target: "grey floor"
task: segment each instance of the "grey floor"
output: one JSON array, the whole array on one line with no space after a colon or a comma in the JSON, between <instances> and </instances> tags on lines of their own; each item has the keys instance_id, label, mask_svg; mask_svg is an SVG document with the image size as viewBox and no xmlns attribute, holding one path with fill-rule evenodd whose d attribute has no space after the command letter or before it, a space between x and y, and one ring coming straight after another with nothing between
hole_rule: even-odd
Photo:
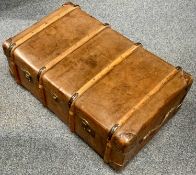
<instances>
[{"instance_id":1,"label":"grey floor","mask_svg":"<svg viewBox=\"0 0 196 175\"><path fill-rule=\"evenodd\" d=\"M68 127L58 120L55 115L45 108L28 92L16 84L9 74L7 62L2 50L0 50L0 175L9 174L81 174L104 175L117 174L104 163L102 159L78 137L70 133ZM81 7L102 21L110 23L114 28L131 39L143 43L144 47L155 53L176 66L180 65L195 77L196 73L196 0L124 0L95 0L75 0ZM168 122L154 138L128 165L121 173L138 175L143 174L162 174L191 175L196 174L196 87L194 83L181 109L173 119ZM64 0L4 0L0 0L0 42L18 33L64 3Z\"/></svg>"}]
</instances>

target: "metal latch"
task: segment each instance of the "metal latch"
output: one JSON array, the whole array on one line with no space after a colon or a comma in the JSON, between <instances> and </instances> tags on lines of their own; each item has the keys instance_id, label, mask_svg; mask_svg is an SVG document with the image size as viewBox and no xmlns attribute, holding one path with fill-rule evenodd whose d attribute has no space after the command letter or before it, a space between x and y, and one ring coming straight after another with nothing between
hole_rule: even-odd
<instances>
[{"instance_id":1,"label":"metal latch","mask_svg":"<svg viewBox=\"0 0 196 175\"><path fill-rule=\"evenodd\" d=\"M95 137L95 132L90 126L88 122L87 120L86 122L86 120L82 118L81 121L82 119L82 127L84 131L85 131L93 137Z\"/></svg>"},{"instance_id":2,"label":"metal latch","mask_svg":"<svg viewBox=\"0 0 196 175\"><path fill-rule=\"evenodd\" d=\"M23 71L24 75L26 79L30 82L32 82L32 77L30 73L28 71L24 70Z\"/></svg>"},{"instance_id":3,"label":"metal latch","mask_svg":"<svg viewBox=\"0 0 196 175\"><path fill-rule=\"evenodd\" d=\"M59 99L57 95L55 93L51 92L52 99L57 102L59 101Z\"/></svg>"}]
</instances>

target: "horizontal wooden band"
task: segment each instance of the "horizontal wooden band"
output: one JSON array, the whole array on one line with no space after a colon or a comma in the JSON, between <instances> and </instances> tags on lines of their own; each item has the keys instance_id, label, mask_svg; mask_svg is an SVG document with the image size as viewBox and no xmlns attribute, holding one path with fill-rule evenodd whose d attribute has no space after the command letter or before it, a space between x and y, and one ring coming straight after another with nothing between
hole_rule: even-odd
<instances>
[{"instance_id":1,"label":"horizontal wooden band","mask_svg":"<svg viewBox=\"0 0 196 175\"><path fill-rule=\"evenodd\" d=\"M71 12L77 8L79 8L79 6L70 6L69 8L61 11L60 12L59 14L55 16L50 19L46 20L48 21L42 24L36 28L31 32L30 32L22 37L16 41L14 42L14 46L10 52L11 57L15 49L26 41L31 38L35 35L37 34L52 24L67 14ZM62 8L64 9L64 5Z\"/></svg>"},{"instance_id":2,"label":"horizontal wooden band","mask_svg":"<svg viewBox=\"0 0 196 175\"><path fill-rule=\"evenodd\" d=\"M39 76L40 81L41 80L43 75L44 75L44 73L51 69L53 67L62 60L68 55L70 54L77 49L83 45L91 39L97 35L106 28L110 26L106 25L101 25L101 27L89 34L77 42L72 46L65 51L54 59L44 66L45 68L41 73Z\"/></svg>"},{"instance_id":3,"label":"horizontal wooden band","mask_svg":"<svg viewBox=\"0 0 196 175\"><path fill-rule=\"evenodd\" d=\"M116 66L122 62L124 60L131 54L139 47L142 45L139 43L137 43L132 46L132 47L127 50L121 55L114 60L113 62L108 65L96 75L90 80L81 87L77 92L73 94L68 103L69 111L69 115L68 117L70 130L73 132L75 131L75 121L74 108L74 104L77 99L98 81L108 73ZM110 131L108 138L111 139L110 136L112 137L113 133L118 128L117 125Z\"/></svg>"},{"instance_id":4,"label":"horizontal wooden band","mask_svg":"<svg viewBox=\"0 0 196 175\"><path fill-rule=\"evenodd\" d=\"M98 81L108 73L116 66L126 59L126 58L134 52L137 48L141 46L141 44L137 45L134 45L123 53L122 55L118 57L111 63L102 70L94 77L82 86L76 93L79 94L78 96L82 95L85 91L91 87Z\"/></svg>"},{"instance_id":5,"label":"horizontal wooden band","mask_svg":"<svg viewBox=\"0 0 196 175\"><path fill-rule=\"evenodd\" d=\"M14 60L14 50L26 41L32 37L36 34L40 32L47 27L64 16L77 8L79 8L80 7L75 5L69 4L71 5L70 8L69 8L65 10L65 8L64 6L62 7L58 10L58 14L53 16L53 17L48 18L47 22L46 22L41 25L40 25L34 29L33 30L33 31L28 33L16 41L14 41L14 43L12 38L9 39L9 46L7 50L5 51L4 51L6 56L9 58L10 62L12 62L13 66L12 66L15 71L11 70L14 72L15 76L15 78L18 84L21 84L20 79L17 67Z\"/></svg>"},{"instance_id":6,"label":"horizontal wooden band","mask_svg":"<svg viewBox=\"0 0 196 175\"><path fill-rule=\"evenodd\" d=\"M42 78L44 74L58 63L62 60L68 55L76 50L87 42L91 39L97 35L102 31L108 27L110 27L107 25L101 25L100 28L99 28L91 33L80 40L75 44L58 56L51 61L40 69L37 75L37 78L39 83L40 95L42 99L43 104L47 105L46 103L45 92L43 86L43 78Z\"/></svg>"},{"instance_id":7,"label":"horizontal wooden band","mask_svg":"<svg viewBox=\"0 0 196 175\"><path fill-rule=\"evenodd\" d=\"M108 135L108 140L111 140L111 138L115 131L127 121L133 112L135 112L138 108L139 110L140 106L146 102L147 102L147 100L162 88L165 84L171 80L173 76L175 76L179 71L177 70L181 70L181 67L177 66L175 70L171 72L168 76L164 78L160 84L159 84L151 91L145 96L147 98L144 98L134 107L126 114L125 115L122 120L123 121L119 120L118 124L115 124L111 129ZM154 127L153 131L157 129L156 128L161 127L162 123L164 123L164 122L168 116L169 114L170 113L174 110L174 106L168 113L168 114L166 114L162 122L155 128ZM175 108L181 108L179 107L183 104L181 103L176 107ZM119 127L116 127L117 126Z\"/></svg>"},{"instance_id":8,"label":"horizontal wooden band","mask_svg":"<svg viewBox=\"0 0 196 175\"><path fill-rule=\"evenodd\" d=\"M179 71L182 71L182 68L178 66L177 65L176 69L175 69L171 72L156 86L138 103L129 111L112 127L108 135L108 138L105 150L104 156L104 160L107 164L108 163L110 162L110 158L111 148L112 147L111 142L112 137L117 130L124 124L125 124L132 114L151 98L154 95L162 88L163 88L165 84L169 82ZM145 139L153 132L159 129L162 125L167 119L170 113L181 106L181 103L180 105L176 107L171 109L165 116L161 123L156 127L148 132L144 137L143 139Z\"/></svg>"},{"instance_id":9,"label":"horizontal wooden band","mask_svg":"<svg viewBox=\"0 0 196 175\"><path fill-rule=\"evenodd\" d=\"M179 71L181 71L181 69L179 69L178 67L176 68L172 71L159 83L146 95L145 96L142 100L138 103L120 119L117 123L121 126L125 123L126 123L126 122L133 113L137 110L145 103L154 95L168 83Z\"/></svg>"},{"instance_id":10,"label":"horizontal wooden band","mask_svg":"<svg viewBox=\"0 0 196 175\"><path fill-rule=\"evenodd\" d=\"M77 97L77 98L81 96L84 93L98 81L108 73L116 66L126 59L126 58L134 52L138 47L142 46L141 43L137 43L135 44L130 48L123 53L123 54L116 58L113 62L108 65L96 75L90 80L87 82L75 93L73 94L78 94ZM72 103L73 104L74 100Z\"/></svg>"},{"instance_id":11,"label":"horizontal wooden band","mask_svg":"<svg viewBox=\"0 0 196 175\"><path fill-rule=\"evenodd\" d=\"M137 110L145 103L154 95L162 88L163 88L165 84L169 82L178 72L182 70L179 66L171 72L158 84L146 95L145 96L142 100L138 103L129 111L118 121L116 125L118 124L119 127L123 125L136 110Z\"/></svg>"}]
</instances>

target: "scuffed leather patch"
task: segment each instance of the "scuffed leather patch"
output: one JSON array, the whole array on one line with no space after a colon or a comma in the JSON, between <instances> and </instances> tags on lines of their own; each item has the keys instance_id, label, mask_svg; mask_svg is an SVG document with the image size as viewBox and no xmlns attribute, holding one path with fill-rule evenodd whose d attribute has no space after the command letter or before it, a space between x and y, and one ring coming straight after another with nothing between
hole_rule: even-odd
<instances>
[{"instance_id":1,"label":"scuffed leather patch","mask_svg":"<svg viewBox=\"0 0 196 175\"><path fill-rule=\"evenodd\" d=\"M123 153L128 152L135 146L136 142L136 135L132 133L121 133L121 134L114 138L114 142L115 146L116 147L118 151L123 152Z\"/></svg>"}]
</instances>

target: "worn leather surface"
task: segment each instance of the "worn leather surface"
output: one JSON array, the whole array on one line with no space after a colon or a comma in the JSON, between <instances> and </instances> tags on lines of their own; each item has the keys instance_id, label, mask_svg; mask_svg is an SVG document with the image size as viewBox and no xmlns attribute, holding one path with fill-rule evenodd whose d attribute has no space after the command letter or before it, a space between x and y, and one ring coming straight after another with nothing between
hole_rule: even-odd
<instances>
[{"instance_id":1,"label":"worn leather surface","mask_svg":"<svg viewBox=\"0 0 196 175\"><path fill-rule=\"evenodd\" d=\"M126 162L130 160L152 137L160 128L164 124L175 114L179 108L188 90L192 83L192 81L187 74L183 72L179 72L175 77L166 84L164 88L163 88L145 103L142 106L142 107L135 111L132 115L123 126L116 131L111 142L112 142L112 147L113 149L110 154L111 155L110 162L115 168L124 166Z\"/></svg>"},{"instance_id":2,"label":"worn leather surface","mask_svg":"<svg viewBox=\"0 0 196 175\"><path fill-rule=\"evenodd\" d=\"M113 126L119 122L122 117L143 99L169 74L176 69L176 68L157 57L140 46L139 48L118 65L93 86L88 89L75 103L75 121L76 133L82 138L103 157L104 157L108 140L107 141L108 134ZM60 119L68 124L68 102L72 95L83 85L92 78L116 58L124 53L127 49L131 47L134 43L111 29L107 28L96 36L70 54L42 76L46 103L47 107L57 114ZM38 99L43 100L39 91L39 83L36 77L39 71L42 67L75 44L84 37L94 31L103 24L79 9L75 10L54 23L29 39L21 45L14 51L12 60L16 63L21 84L34 94ZM115 169L124 166L127 161L133 157L141 146L140 141L154 128L162 122L164 117L172 107L177 107L187 92L186 88L191 85L191 77L181 70L167 83L162 85L160 90L130 116L116 131L110 141L110 148L107 160ZM94 137L84 130L82 119L85 119L94 133ZM13 38L13 42L25 35L30 31L34 30L35 26L31 28ZM32 82L29 82L24 75L24 70L29 71L32 77ZM8 49L9 45L6 41L4 45L4 50ZM50 19L46 18L36 25L38 25ZM68 5L62 8L67 8L71 5ZM58 11L54 15L58 15Z\"/></svg>"},{"instance_id":3,"label":"worn leather surface","mask_svg":"<svg viewBox=\"0 0 196 175\"><path fill-rule=\"evenodd\" d=\"M61 18L61 19L55 22L48 27L37 34L21 45L15 52L15 57L18 57L24 60L25 60L26 63L31 65L38 70L44 65L53 59L81 39L98 28L101 24L101 23L95 20L85 13L83 12L79 9L75 9L75 10ZM16 58L16 60L20 60L18 59ZM88 28L86 27L89 26ZM66 28L66 33L65 31Z\"/></svg>"}]
</instances>

